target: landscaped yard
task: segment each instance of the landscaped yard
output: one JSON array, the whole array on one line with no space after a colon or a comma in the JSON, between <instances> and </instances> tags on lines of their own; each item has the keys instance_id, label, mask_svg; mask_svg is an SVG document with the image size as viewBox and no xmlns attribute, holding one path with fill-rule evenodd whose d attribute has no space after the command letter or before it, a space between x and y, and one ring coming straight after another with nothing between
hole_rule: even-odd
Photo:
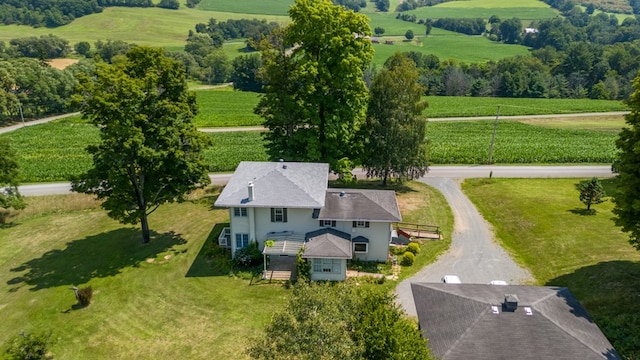
<instances>
[{"instance_id":1,"label":"landscaped yard","mask_svg":"<svg viewBox=\"0 0 640 360\"><path fill-rule=\"evenodd\" d=\"M585 204L580 203L575 185L580 179L477 179L465 181L463 189L484 216L492 225L498 241L522 264L531 270L539 285L567 286L588 310L618 351L630 359L640 358L640 346L637 335L640 331L640 302L640 253L627 242L627 237L612 221L612 205L611 201L592 206L597 210L596 215L584 215ZM610 194L616 183L606 179L603 183Z\"/></svg>"},{"instance_id":2,"label":"landscaped yard","mask_svg":"<svg viewBox=\"0 0 640 360\"><path fill-rule=\"evenodd\" d=\"M251 285L250 273L241 273L237 276L220 270L226 268L208 261L206 255L222 226L228 219L228 211L221 209L212 209L213 199L218 195L215 191L207 194L201 193L191 201L163 206L150 217L152 242L142 246L138 227L124 226L108 218L95 201L84 195L54 196L28 198L29 206L13 223L0 227L0 283L4 285L0 297L3 320L0 324L0 345L23 330L29 333L51 331L56 342L51 348L56 359L126 359L177 358L246 359L244 350L261 331L274 311L282 307L290 292L281 284L267 284ZM406 220L443 225L446 236L451 234L453 223L450 211L441 195L423 184L411 183L405 189L399 189L399 200ZM408 275L446 249L448 240L426 244L419 262L402 273ZM75 298L70 286L92 286L94 292L93 303L87 308L74 310Z\"/></svg>"}]
</instances>

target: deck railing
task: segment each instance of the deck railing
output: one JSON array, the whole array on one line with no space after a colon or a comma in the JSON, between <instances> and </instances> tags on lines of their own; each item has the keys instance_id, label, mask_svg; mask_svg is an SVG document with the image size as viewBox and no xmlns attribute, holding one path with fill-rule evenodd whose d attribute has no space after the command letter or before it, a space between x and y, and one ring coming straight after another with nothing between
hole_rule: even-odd
<instances>
[{"instance_id":1,"label":"deck railing","mask_svg":"<svg viewBox=\"0 0 640 360\"><path fill-rule=\"evenodd\" d=\"M428 235L436 235L440 236L441 234L440 227L435 225L419 224L413 223L399 222L395 224L395 228L399 230L405 231L413 236L420 238L421 237L432 237Z\"/></svg>"}]
</instances>

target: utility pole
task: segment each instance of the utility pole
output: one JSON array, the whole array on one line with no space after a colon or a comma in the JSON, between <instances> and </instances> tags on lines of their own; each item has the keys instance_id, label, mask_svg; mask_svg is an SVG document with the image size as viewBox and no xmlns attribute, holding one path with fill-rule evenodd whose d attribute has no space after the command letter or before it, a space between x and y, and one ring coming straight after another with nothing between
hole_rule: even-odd
<instances>
[{"instance_id":1,"label":"utility pole","mask_svg":"<svg viewBox=\"0 0 640 360\"><path fill-rule=\"evenodd\" d=\"M497 107L497 111L496 118L494 124L493 132L490 145L489 152L488 165L491 165L492 163L493 148L498 124L500 112L500 106Z\"/></svg>"}]
</instances>

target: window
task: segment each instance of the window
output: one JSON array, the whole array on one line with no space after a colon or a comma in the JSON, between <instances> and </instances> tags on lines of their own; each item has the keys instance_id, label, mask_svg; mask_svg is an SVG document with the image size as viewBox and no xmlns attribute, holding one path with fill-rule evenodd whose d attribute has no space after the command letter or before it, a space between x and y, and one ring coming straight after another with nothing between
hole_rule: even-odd
<instances>
[{"instance_id":1,"label":"window","mask_svg":"<svg viewBox=\"0 0 640 360\"><path fill-rule=\"evenodd\" d=\"M336 225L336 221L334 220L320 220L319 223L320 223L320 227L335 227Z\"/></svg>"},{"instance_id":2,"label":"window","mask_svg":"<svg viewBox=\"0 0 640 360\"><path fill-rule=\"evenodd\" d=\"M354 243L354 252L359 253L367 253L368 251L368 244L366 243Z\"/></svg>"},{"instance_id":3,"label":"window","mask_svg":"<svg viewBox=\"0 0 640 360\"><path fill-rule=\"evenodd\" d=\"M240 249L248 246L249 242L249 236L248 234L238 233L236 235L235 233L236 245L236 249Z\"/></svg>"},{"instance_id":4,"label":"window","mask_svg":"<svg viewBox=\"0 0 640 360\"><path fill-rule=\"evenodd\" d=\"M234 216L237 217L246 217L247 215L247 208L240 208L236 207L235 209L234 207Z\"/></svg>"},{"instance_id":5,"label":"window","mask_svg":"<svg viewBox=\"0 0 640 360\"><path fill-rule=\"evenodd\" d=\"M271 208L271 222L287 222L287 208Z\"/></svg>"},{"instance_id":6,"label":"window","mask_svg":"<svg viewBox=\"0 0 640 360\"><path fill-rule=\"evenodd\" d=\"M369 221L353 221L352 223L352 227L357 228L369 228L370 225Z\"/></svg>"},{"instance_id":7,"label":"window","mask_svg":"<svg viewBox=\"0 0 640 360\"><path fill-rule=\"evenodd\" d=\"M341 270L341 259L319 259L315 258L317 259L313 259L313 271L317 273L330 273L339 274Z\"/></svg>"}]
</instances>

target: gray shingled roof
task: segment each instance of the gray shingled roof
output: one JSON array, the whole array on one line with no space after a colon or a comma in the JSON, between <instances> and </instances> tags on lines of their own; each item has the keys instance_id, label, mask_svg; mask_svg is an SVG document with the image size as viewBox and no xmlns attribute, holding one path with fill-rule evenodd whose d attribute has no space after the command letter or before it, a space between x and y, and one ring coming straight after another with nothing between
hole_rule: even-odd
<instances>
[{"instance_id":1,"label":"gray shingled roof","mask_svg":"<svg viewBox=\"0 0 640 360\"><path fill-rule=\"evenodd\" d=\"M341 189L336 189L332 188L327 190L324 205L320 210L318 218L322 220L357 220L380 221L398 222L402 219L394 191L390 190Z\"/></svg>"},{"instance_id":2,"label":"gray shingled roof","mask_svg":"<svg viewBox=\"0 0 640 360\"><path fill-rule=\"evenodd\" d=\"M444 360L475 359L620 359L618 354L585 310L567 288L553 287L518 286L512 285L504 286L473 284L413 283L411 285L421 330L431 349L431 354ZM516 311L504 311L501 305L505 298L505 294L515 294L519 299ZM498 314L493 314L492 305L498 306ZM525 314L525 307L530 307L532 315Z\"/></svg>"},{"instance_id":3,"label":"gray shingled roof","mask_svg":"<svg viewBox=\"0 0 640 360\"><path fill-rule=\"evenodd\" d=\"M280 162L241 162L215 203L215 206L226 207L274 207L297 208L318 208L324 205L329 169L329 165L324 163ZM254 201L248 201L248 182L254 183Z\"/></svg>"},{"instance_id":4,"label":"gray shingled roof","mask_svg":"<svg viewBox=\"0 0 640 360\"><path fill-rule=\"evenodd\" d=\"M352 259L352 246L350 234L331 228L323 228L306 234L305 239L306 242L303 254L303 258L319 258L342 259Z\"/></svg>"}]
</instances>

